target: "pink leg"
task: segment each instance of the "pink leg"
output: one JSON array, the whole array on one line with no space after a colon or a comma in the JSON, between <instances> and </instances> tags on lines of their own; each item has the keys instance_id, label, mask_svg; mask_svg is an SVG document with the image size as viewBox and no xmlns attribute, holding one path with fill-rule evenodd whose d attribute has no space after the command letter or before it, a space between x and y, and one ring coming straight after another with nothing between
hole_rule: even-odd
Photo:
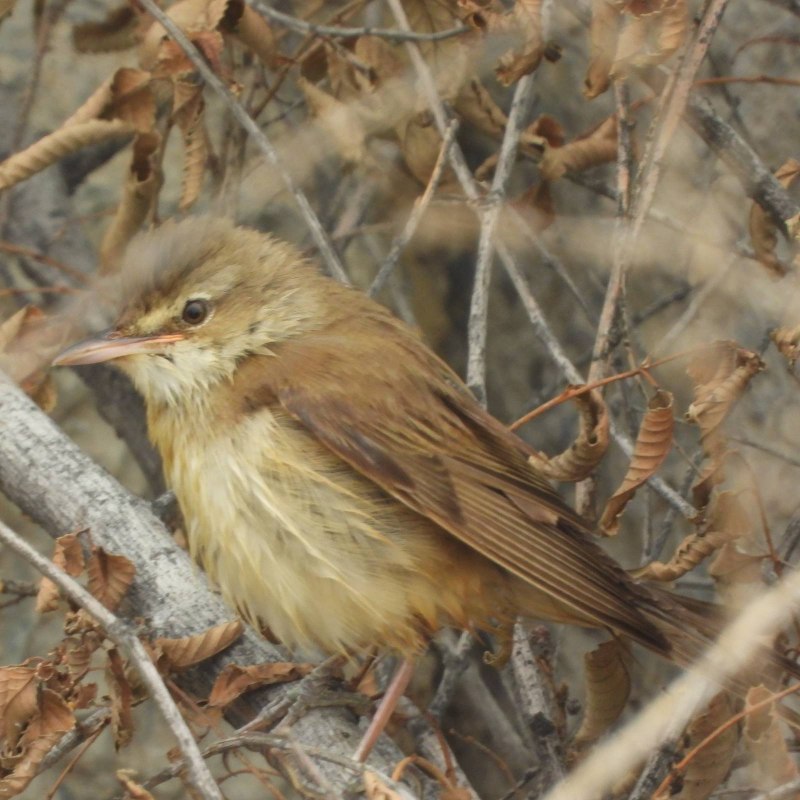
<instances>
[{"instance_id":1,"label":"pink leg","mask_svg":"<svg viewBox=\"0 0 800 800\"><path fill-rule=\"evenodd\" d=\"M378 738L384 730L407 687L413 674L414 662L412 658L405 658L401 663L385 692L371 721L354 755L355 760L361 762L366 761Z\"/></svg>"}]
</instances>

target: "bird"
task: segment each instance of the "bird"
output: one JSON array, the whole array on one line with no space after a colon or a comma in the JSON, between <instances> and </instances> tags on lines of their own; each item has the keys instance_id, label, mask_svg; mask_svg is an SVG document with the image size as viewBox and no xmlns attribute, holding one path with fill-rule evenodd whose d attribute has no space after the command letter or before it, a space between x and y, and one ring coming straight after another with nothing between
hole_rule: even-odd
<instances>
[{"instance_id":1,"label":"bird","mask_svg":"<svg viewBox=\"0 0 800 800\"><path fill-rule=\"evenodd\" d=\"M519 616L608 630L681 664L690 661L709 640L713 627L703 614L668 591L638 583L596 543L589 523L572 510L529 460L532 448L478 403L457 374L424 344L417 332L364 293L324 275L290 243L219 217L197 216L168 222L133 239L120 264L123 304L112 327L70 347L53 362L59 366L112 362L128 375L145 400L149 434L163 461L165 476L181 507L189 550L219 588L225 600L253 624L268 631L290 649L353 656L376 646L412 661L441 627L490 632L507 627Z\"/></svg>"}]
</instances>

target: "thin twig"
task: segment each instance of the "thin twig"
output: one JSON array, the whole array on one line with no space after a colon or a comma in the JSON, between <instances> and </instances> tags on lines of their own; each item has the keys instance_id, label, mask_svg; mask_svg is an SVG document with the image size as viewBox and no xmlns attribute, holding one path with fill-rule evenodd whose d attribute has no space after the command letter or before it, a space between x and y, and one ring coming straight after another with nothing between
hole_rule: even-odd
<instances>
[{"instance_id":1,"label":"thin twig","mask_svg":"<svg viewBox=\"0 0 800 800\"><path fill-rule=\"evenodd\" d=\"M261 2L254 2L253 7L263 16L286 27L301 33L343 38L358 38L364 36L377 37L396 42L417 41L438 41L452 38L471 31L469 27L462 25L447 30L424 33L392 29L376 28L368 26L350 27L329 26L315 23L285 14Z\"/></svg>"},{"instance_id":2,"label":"thin twig","mask_svg":"<svg viewBox=\"0 0 800 800\"><path fill-rule=\"evenodd\" d=\"M475 636L469 631L463 631L460 636L457 643L454 647L446 646L444 650L444 668L433 698L430 702L428 708L429 713L436 719L440 719L449 706L458 684L459 679L468 665L468 658L475 646Z\"/></svg>"},{"instance_id":3,"label":"thin twig","mask_svg":"<svg viewBox=\"0 0 800 800\"><path fill-rule=\"evenodd\" d=\"M554 698L542 675L527 633L523 625L519 621L514 624L511 665L521 711L523 718L532 731L539 764L544 773L538 777L542 786L548 786L563 778L565 773L557 730L553 722Z\"/></svg>"},{"instance_id":4,"label":"thin twig","mask_svg":"<svg viewBox=\"0 0 800 800\"><path fill-rule=\"evenodd\" d=\"M187 780L200 795L208 800L222 800L222 795L203 758L197 743L169 693L143 645L124 623L71 577L37 552L4 523L0 522L0 540L58 586L69 599L81 607L103 626L109 639L128 652L131 660L136 666L143 681L154 698L165 720L175 736L187 763Z\"/></svg>"},{"instance_id":5,"label":"thin twig","mask_svg":"<svg viewBox=\"0 0 800 800\"><path fill-rule=\"evenodd\" d=\"M254 143L263 156L272 164L282 179L288 191L292 194L309 229L329 273L343 283L350 283L347 275L329 240L326 232L304 193L284 164L275 148L255 121L219 77L215 74L199 51L186 35L156 4L153 0L141 0L142 6L158 21L181 48L205 81L218 95L245 131L251 136Z\"/></svg>"},{"instance_id":6,"label":"thin twig","mask_svg":"<svg viewBox=\"0 0 800 800\"><path fill-rule=\"evenodd\" d=\"M572 383L583 383L583 377L567 356L545 319L540 307L528 287L521 271L514 261L508 249L501 241L496 246L499 257L516 288L536 333L568 381ZM437 90L434 78L428 65L416 45L408 41L405 45L440 133L445 134L449 121L444 104ZM480 217L480 192L458 144L454 142L449 151L450 163L468 199ZM696 511L658 476L651 476L647 482L664 500L678 509L684 516L691 517ZM387 0L400 28L408 30L409 24L400 0ZM633 441L622 435L612 425L612 436L627 454L633 453Z\"/></svg>"},{"instance_id":7,"label":"thin twig","mask_svg":"<svg viewBox=\"0 0 800 800\"><path fill-rule=\"evenodd\" d=\"M520 134L525 124L533 95L534 74L527 74L520 79L516 87L506 125L497 165L490 190L480 216L480 232L468 327L467 384L482 403L486 404L486 368L485 361L489 291L491 268L495 248L494 238L498 220L506 195L506 189L516 157Z\"/></svg>"},{"instance_id":8,"label":"thin twig","mask_svg":"<svg viewBox=\"0 0 800 800\"><path fill-rule=\"evenodd\" d=\"M716 29L727 6L728 0L711 0L707 6L695 39L684 60L675 72L662 96L664 100L661 104L654 122L654 135L649 144L642 159L641 176L633 199L632 210L632 222L628 244L628 254L632 253L655 194L663 160L670 142L687 106L694 78L705 57Z\"/></svg>"},{"instance_id":9,"label":"thin twig","mask_svg":"<svg viewBox=\"0 0 800 800\"><path fill-rule=\"evenodd\" d=\"M458 121L454 119L448 125L438 156L423 194L416 199L411 212L401 232L396 236L391 245L388 253L368 290L369 296L375 296L382 288L395 267L401 253L413 236L441 180L450 150L459 126Z\"/></svg>"}]
</instances>

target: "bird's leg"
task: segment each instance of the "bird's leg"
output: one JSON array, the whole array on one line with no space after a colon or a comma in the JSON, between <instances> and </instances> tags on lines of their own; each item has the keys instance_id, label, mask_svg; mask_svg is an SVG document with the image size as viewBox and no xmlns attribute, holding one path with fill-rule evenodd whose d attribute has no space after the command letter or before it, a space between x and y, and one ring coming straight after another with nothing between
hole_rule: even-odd
<instances>
[{"instance_id":1,"label":"bird's leg","mask_svg":"<svg viewBox=\"0 0 800 800\"><path fill-rule=\"evenodd\" d=\"M366 761L378 738L384 730L400 699L403 695L413 675L414 663L413 658L404 658L391 680L362 739L354 755L355 760L361 762Z\"/></svg>"}]
</instances>

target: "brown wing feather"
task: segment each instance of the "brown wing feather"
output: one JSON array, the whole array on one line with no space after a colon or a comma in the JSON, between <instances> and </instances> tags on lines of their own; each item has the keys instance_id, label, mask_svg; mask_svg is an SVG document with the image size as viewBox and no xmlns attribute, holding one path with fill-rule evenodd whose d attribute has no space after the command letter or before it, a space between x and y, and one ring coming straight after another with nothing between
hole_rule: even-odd
<instances>
[{"instance_id":1,"label":"brown wing feather","mask_svg":"<svg viewBox=\"0 0 800 800\"><path fill-rule=\"evenodd\" d=\"M670 649L661 632L636 608L651 598L609 557L585 535L584 523L565 505L546 480L527 465L528 447L481 408L447 366L397 324L392 336L400 334L403 351L387 359L381 349L381 339L362 330L358 336L324 334L278 346L261 373L269 373L269 393L333 452L395 497L502 567L577 612L576 618L616 629L660 651ZM353 363L374 371L358 384L358 394L351 391ZM385 317L380 323L392 325Z\"/></svg>"}]
</instances>

